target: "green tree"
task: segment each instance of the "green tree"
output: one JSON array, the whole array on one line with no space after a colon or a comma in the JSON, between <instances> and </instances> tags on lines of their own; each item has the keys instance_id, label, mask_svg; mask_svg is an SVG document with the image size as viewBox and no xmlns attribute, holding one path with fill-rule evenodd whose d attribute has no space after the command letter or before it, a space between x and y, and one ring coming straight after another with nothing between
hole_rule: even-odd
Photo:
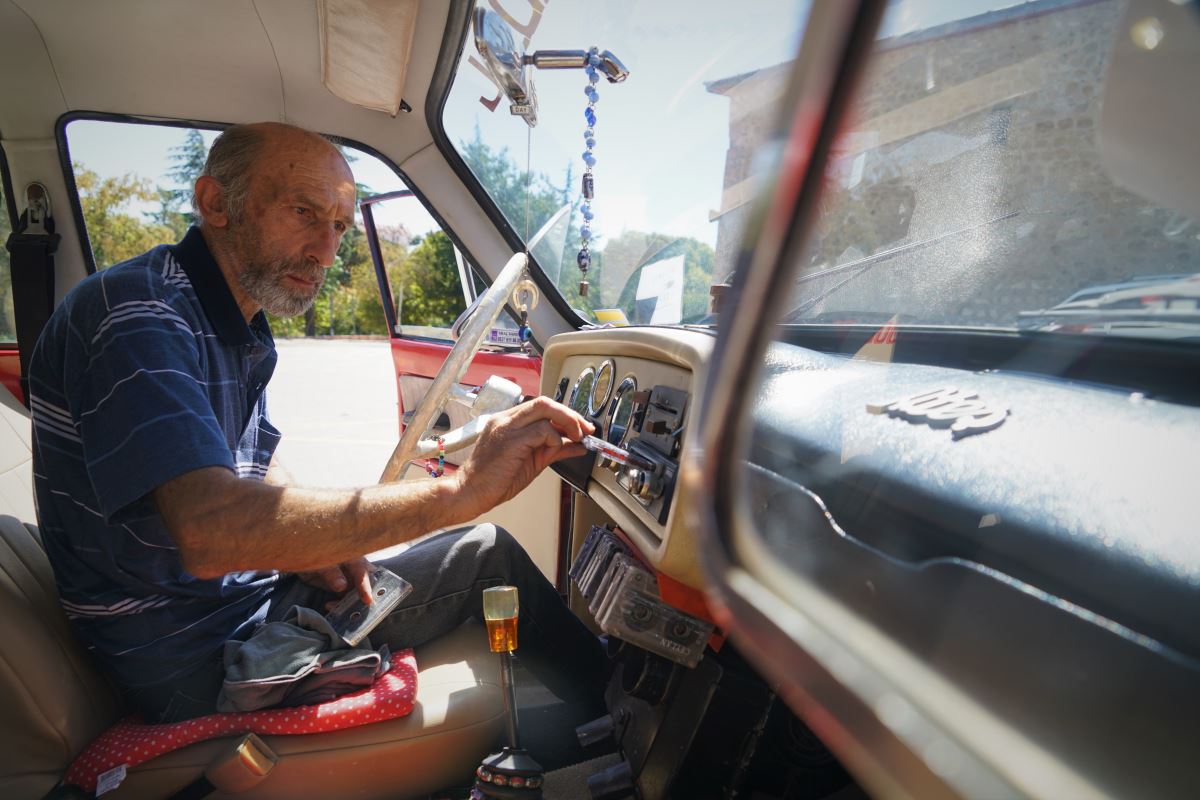
<instances>
[{"instance_id":1,"label":"green tree","mask_svg":"<svg viewBox=\"0 0 1200 800\"><path fill-rule=\"evenodd\" d=\"M73 165L86 228L98 270L142 254L154 246L175 241L173 231L165 225L145 222L125 209L133 202L150 202L159 197L150 182L130 174L102 179L94 172L77 163Z\"/></svg>"},{"instance_id":2,"label":"green tree","mask_svg":"<svg viewBox=\"0 0 1200 800\"><path fill-rule=\"evenodd\" d=\"M400 324L448 327L465 308L453 245L449 237L442 230L428 233L406 257L400 275L400 292L403 296Z\"/></svg>"},{"instance_id":3,"label":"green tree","mask_svg":"<svg viewBox=\"0 0 1200 800\"><path fill-rule=\"evenodd\" d=\"M559 208L570 202L568 229L562 253L556 254L558 264L540 264L555 280L557 288L571 306L590 316L598 296L594 289L584 298L579 293L580 274L576 260L580 245L578 218L581 190L571 162L565 167L562 184L557 184L548 176L521 169L505 148L494 150L483 141L481 131L477 124L473 140L460 142L459 151L474 174L496 203L505 217L524 240L533 236ZM591 285L598 287L604 259L597 250L602 238L594 232L592 240L592 262L587 276Z\"/></svg>"},{"instance_id":4,"label":"green tree","mask_svg":"<svg viewBox=\"0 0 1200 800\"><path fill-rule=\"evenodd\" d=\"M172 230L178 238L182 238L189 226L198 223L198 219L190 206L193 188L196 180L202 172L207 158L208 149L199 130L189 128L183 142L171 148L168 157L174 164L165 174L176 183L176 187L157 187L160 209L151 215L153 221Z\"/></svg>"}]
</instances>

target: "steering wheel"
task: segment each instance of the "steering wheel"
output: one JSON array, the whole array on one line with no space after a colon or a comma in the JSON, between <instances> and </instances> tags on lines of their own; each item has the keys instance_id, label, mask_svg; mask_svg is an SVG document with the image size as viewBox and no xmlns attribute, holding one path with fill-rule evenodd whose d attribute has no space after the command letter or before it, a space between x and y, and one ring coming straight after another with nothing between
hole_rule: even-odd
<instances>
[{"instance_id":1,"label":"steering wheel","mask_svg":"<svg viewBox=\"0 0 1200 800\"><path fill-rule=\"evenodd\" d=\"M405 428L380 478L381 483L398 480L408 462L415 458L426 457L436 452L436 445L431 441L423 447L422 439L444 408L453 387L460 382L474 356L490 331L509 297L525 273L528 263L528 256L522 252L512 256L493 283L475 304L475 311L467 322L429 388L417 406L409 423ZM444 436L446 452L461 449L473 443L483 429L488 417L479 416L466 425Z\"/></svg>"}]
</instances>

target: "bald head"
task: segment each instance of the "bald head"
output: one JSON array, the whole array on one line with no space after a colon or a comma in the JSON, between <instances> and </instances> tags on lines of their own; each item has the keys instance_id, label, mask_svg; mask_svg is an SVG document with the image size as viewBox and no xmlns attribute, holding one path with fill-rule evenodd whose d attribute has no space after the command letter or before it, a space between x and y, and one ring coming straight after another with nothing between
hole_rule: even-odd
<instances>
[{"instance_id":1,"label":"bald head","mask_svg":"<svg viewBox=\"0 0 1200 800\"><path fill-rule=\"evenodd\" d=\"M295 169L298 163L321 163L353 185L353 176L343 157L335 146L319 134L296 126L275 122L260 122L232 126L219 135L210 149L201 175L214 179L221 187L227 212L236 219L243 215L253 182L272 184L282 170ZM203 219L203 211L194 198L193 205L198 215Z\"/></svg>"}]
</instances>

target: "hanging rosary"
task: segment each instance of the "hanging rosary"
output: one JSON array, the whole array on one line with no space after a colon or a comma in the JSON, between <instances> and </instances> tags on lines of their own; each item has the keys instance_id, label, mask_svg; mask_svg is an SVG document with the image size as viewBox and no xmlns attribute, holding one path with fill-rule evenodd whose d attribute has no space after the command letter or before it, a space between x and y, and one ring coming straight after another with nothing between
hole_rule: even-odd
<instances>
[{"instance_id":1,"label":"hanging rosary","mask_svg":"<svg viewBox=\"0 0 1200 800\"><path fill-rule=\"evenodd\" d=\"M582 182L583 202L581 206L582 223L580 228L581 248L577 257L577 263L581 273L579 292L581 297L587 296L589 285L587 273L592 261L589 246L591 235L591 223L594 217L591 207L591 202L594 196L594 180L592 171L596 161L593 151L595 145L594 130L596 122L595 106L598 101L598 93L596 86L600 78L597 67L601 64L598 47L593 46L588 51L588 64L586 68L588 83L584 90L588 101L584 114L587 125L584 134L586 149L582 155L585 166Z\"/></svg>"}]
</instances>

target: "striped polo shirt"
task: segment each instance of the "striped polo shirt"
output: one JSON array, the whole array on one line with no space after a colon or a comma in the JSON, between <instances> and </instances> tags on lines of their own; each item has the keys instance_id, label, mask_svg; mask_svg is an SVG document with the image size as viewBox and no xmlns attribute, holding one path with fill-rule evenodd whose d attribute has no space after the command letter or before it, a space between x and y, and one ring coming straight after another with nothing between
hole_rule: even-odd
<instances>
[{"instance_id":1,"label":"striped polo shirt","mask_svg":"<svg viewBox=\"0 0 1200 800\"><path fill-rule=\"evenodd\" d=\"M69 293L53 314L35 348L30 369L34 475L39 525L64 609L79 637L128 689L165 683L198 667L230 638L244 638L265 615L266 601L279 576L274 572L241 572L203 581L187 573L153 500L152 491L173 478L198 468L220 466L248 479L262 480L280 436L268 419L264 391L277 359L266 317L260 312L248 325L197 227L191 229L179 244L156 247L144 255L88 277Z\"/></svg>"}]
</instances>

